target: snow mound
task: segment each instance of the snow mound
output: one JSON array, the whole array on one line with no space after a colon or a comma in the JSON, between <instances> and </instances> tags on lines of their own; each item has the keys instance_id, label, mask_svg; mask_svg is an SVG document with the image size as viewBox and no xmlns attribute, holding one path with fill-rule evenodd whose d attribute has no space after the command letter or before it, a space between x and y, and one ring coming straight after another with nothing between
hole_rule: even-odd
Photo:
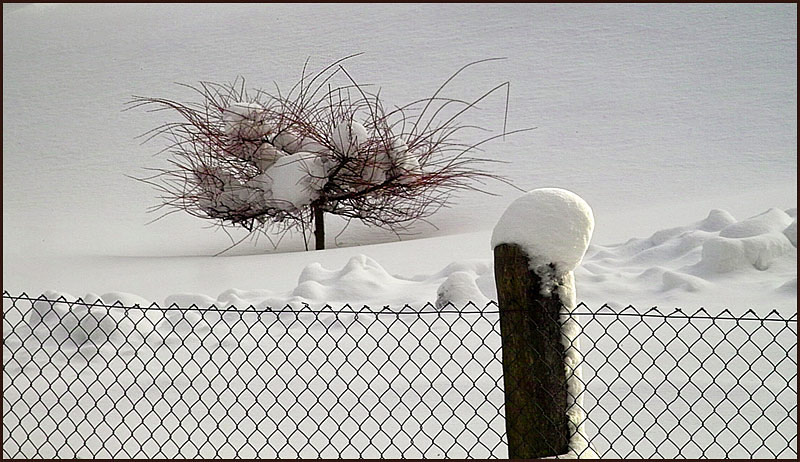
<instances>
[{"instance_id":1,"label":"snow mound","mask_svg":"<svg viewBox=\"0 0 800 462\"><path fill-rule=\"evenodd\" d=\"M447 308L456 309L461 309L471 303L480 308L484 307L489 300L486 298L477 284L478 277L473 273L462 271L456 271L449 275L445 281L441 284L437 290L437 297L435 303L436 309L443 309Z\"/></svg>"},{"instance_id":2,"label":"snow mound","mask_svg":"<svg viewBox=\"0 0 800 462\"><path fill-rule=\"evenodd\" d=\"M257 145L255 149L251 149L251 153L249 157L239 156L248 159L252 160L259 169L259 171L265 171L274 165L280 157L287 156L286 152L281 150L269 143L264 142ZM243 143L239 146L247 147L247 143Z\"/></svg>"},{"instance_id":3,"label":"snow mound","mask_svg":"<svg viewBox=\"0 0 800 462\"><path fill-rule=\"evenodd\" d=\"M312 263L303 270L299 278L298 283L292 294L310 301L320 301L347 302L371 298L380 291L404 284L402 280L390 275L384 268L371 258L363 255L359 255L351 258L341 270L327 270L318 263Z\"/></svg>"},{"instance_id":4,"label":"snow mound","mask_svg":"<svg viewBox=\"0 0 800 462\"><path fill-rule=\"evenodd\" d=\"M429 303L442 307L449 303L460 309L470 302L480 309L496 296L492 267L487 261L473 260L454 262L434 274L406 277L391 274L376 261L364 255L352 256L340 269L328 269L319 263L310 263L302 270L295 287L284 292L275 292L267 290L250 290L230 289L222 292L216 299L207 295L187 293L171 295L164 300L167 307L191 308L244 309L250 308L278 310L288 307L292 309L341 309L346 303L355 309L365 305L373 308L390 307L400 308L406 305L421 307Z\"/></svg>"},{"instance_id":5,"label":"snow mound","mask_svg":"<svg viewBox=\"0 0 800 462\"><path fill-rule=\"evenodd\" d=\"M334 147L342 154L347 155L355 151L368 140L368 133L365 127L360 123L353 121L343 121L335 126L332 135L331 135Z\"/></svg>"},{"instance_id":6,"label":"snow mound","mask_svg":"<svg viewBox=\"0 0 800 462\"><path fill-rule=\"evenodd\" d=\"M164 303L166 308L191 308L195 307L200 308L207 308L217 303L218 301L207 295L185 293L187 294L177 294L171 295L166 298Z\"/></svg>"},{"instance_id":7,"label":"snow mound","mask_svg":"<svg viewBox=\"0 0 800 462\"><path fill-rule=\"evenodd\" d=\"M41 354L51 348L77 352L81 358L90 359L98 350L110 348L129 354L144 343L153 340L149 337L155 328L158 318L157 313L145 310L128 310L124 307L134 306L149 307L149 302L137 296L121 292L105 294L101 296L91 293L79 299L65 292L46 291L41 298L33 302L31 311L25 316L24 322L16 324L14 330L17 335L7 339L11 347L16 348L20 342L24 344L19 357L20 363L42 366L54 360L48 355Z\"/></svg>"},{"instance_id":8,"label":"snow mound","mask_svg":"<svg viewBox=\"0 0 800 462\"><path fill-rule=\"evenodd\" d=\"M789 212L773 208L756 216L739 221L723 210L712 210L706 219L687 225L659 231L645 239L632 239L624 244L609 246L590 246L583 265L575 271L582 300L606 303L618 294L629 294L624 304L634 303L646 306L669 304L671 300L697 300L698 306L708 306L716 301L722 307L739 306L744 309L759 305L758 301L767 295L773 300L791 295L791 281L796 278L796 221ZM781 288L776 288L775 281L790 281ZM796 306L796 298L784 301ZM637 295L631 298L631 288L635 289Z\"/></svg>"},{"instance_id":9,"label":"snow mound","mask_svg":"<svg viewBox=\"0 0 800 462\"><path fill-rule=\"evenodd\" d=\"M571 271L580 263L587 249L594 226L594 220L591 208L583 199L570 191L554 188L544 188L531 191L512 202L503 214L494 229L491 241L492 248L504 243L520 245L531 258L531 264L536 266L554 262L559 273Z\"/></svg>"},{"instance_id":10,"label":"snow mound","mask_svg":"<svg viewBox=\"0 0 800 462\"><path fill-rule=\"evenodd\" d=\"M773 208L761 214L746 220L729 225L721 230L718 236L708 239L702 243L701 261L696 265L696 272L701 275L705 272L723 273L752 268L761 271L767 270L774 262L784 256L796 251L796 244L791 243L791 237L785 233L790 227L793 221L788 214L780 210Z\"/></svg>"},{"instance_id":11,"label":"snow mound","mask_svg":"<svg viewBox=\"0 0 800 462\"><path fill-rule=\"evenodd\" d=\"M89 297L85 304L77 304L71 305L67 303L40 301L35 302L28 323L33 329L37 337L45 336L44 340L51 339L68 347L79 348L85 345L100 345L112 339L119 339L121 333L115 329L120 317L116 311L101 307L93 307L89 305L96 301ZM65 299L74 299L63 294L45 293L46 298Z\"/></svg>"},{"instance_id":12,"label":"snow mound","mask_svg":"<svg viewBox=\"0 0 800 462\"><path fill-rule=\"evenodd\" d=\"M435 304L439 309L449 303L461 309L470 301L480 308L494 297L494 280L491 266L482 261L455 262L433 275L419 276L409 278L390 274L378 262L364 255L358 255L351 258L340 270L328 270L318 263L308 264L299 275L297 287L288 293L288 297L296 297L311 305L321 305L331 303L348 303L352 305L393 306L415 305L420 306L435 300Z\"/></svg>"},{"instance_id":13,"label":"snow mound","mask_svg":"<svg viewBox=\"0 0 800 462\"><path fill-rule=\"evenodd\" d=\"M264 185L271 183L271 192L267 198L276 208L291 211L309 204L319 197L319 192L324 185L326 170L322 157L314 153L300 152L279 158L263 176L260 180Z\"/></svg>"},{"instance_id":14,"label":"snow mound","mask_svg":"<svg viewBox=\"0 0 800 462\"><path fill-rule=\"evenodd\" d=\"M737 239L733 238L717 237L709 239L703 243L701 260L696 266L696 271L700 274L732 272L752 268L761 271L767 270L777 260L796 249L784 234L772 232Z\"/></svg>"},{"instance_id":15,"label":"snow mound","mask_svg":"<svg viewBox=\"0 0 800 462\"><path fill-rule=\"evenodd\" d=\"M735 223L736 221L735 217L725 210L713 209L705 219L697 223L697 229L704 231L714 232L722 230Z\"/></svg>"},{"instance_id":16,"label":"snow mound","mask_svg":"<svg viewBox=\"0 0 800 462\"><path fill-rule=\"evenodd\" d=\"M789 226L792 222L791 216L776 208L772 208L761 214L746 220L729 225L720 231L719 236L729 238L744 238L762 235L777 232L781 232Z\"/></svg>"},{"instance_id":17,"label":"snow mound","mask_svg":"<svg viewBox=\"0 0 800 462\"><path fill-rule=\"evenodd\" d=\"M275 128L266 122L266 117L265 108L258 103L236 102L222 110L223 131L230 137L237 140L257 140L271 133Z\"/></svg>"},{"instance_id":18,"label":"snow mound","mask_svg":"<svg viewBox=\"0 0 800 462\"><path fill-rule=\"evenodd\" d=\"M327 148L310 137L299 135L287 130L282 131L273 138L272 143L276 148L290 154L294 154L302 152L308 152L317 153L321 155L326 155L330 153Z\"/></svg>"},{"instance_id":19,"label":"snow mound","mask_svg":"<svg viewBox=\"0 0 800 462\"><path fill-rule=\"evenodd\" d=\"M697 292L708 286L709 283L700 278L691 275L673 271L665 270L661 274L661 280L664 290L682 289L689 292Z\"/></svg>"}]
</instances>

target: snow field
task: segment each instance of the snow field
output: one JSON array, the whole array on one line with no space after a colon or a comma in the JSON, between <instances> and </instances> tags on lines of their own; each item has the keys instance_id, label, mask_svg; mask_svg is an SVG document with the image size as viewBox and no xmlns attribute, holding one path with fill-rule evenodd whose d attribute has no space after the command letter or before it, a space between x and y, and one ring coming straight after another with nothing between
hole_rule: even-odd
<instances>
[{"instance_id":1,"label":"snow field","mask_svg":"<svg viewBox=\"0 0 800 462\"><path fill-rule=\"evenodd\" d=\"M495 167L524 190L547 186L563 187L578 193L592 205L598 221L594 242L608 244L685 222L713 208L723 208L742 218L769 208L797 206L796 5L693 5L677 10L661 6L473 5L468 8L446 5L223 5L128 5L109 9L67 4L11 6L4 10L4 111L14 116L4 118L4 257L6 289L40 293L47 289L81 292L133 291L131 282L109 287L65 287L59 283L73 272L69 266L19 273L31 257L213 255L231 244L226 235L203 229L204 221L177 215L143 228L154 216L145 211L159 202L153 189L129 179L158 160L150 156L162 146L141 146L137 138L162 118L144 112L119 110L132 94L192 97L177 90L173 82L229 81L241 75L251 84L271 91L273 79L283 88L295 82L307 56L314 71L342 56L365 51L347 67L358 81L374 83L392 104L430 96L449 74L471 60L504 55L509 59L476 69L453 82L452 97L472 97L506 79L512 82L508 116L509 128L539 127L487 146L486 157L509 162ZM417 230L424 238L489 230L518 191L498 185L490 190L502 196L466 195L434 218L438 231L424 225ZM476 122L495 131L503 126L505 97L486 102ZM347 245L394 241L395 236L353 226L343 237ZM204 291L219 275L215 274L189 287L170 288L159 299L179 290ZM260 254L272 248L262 240L258 245L245 244L238 250ZM339 21L356 22L349 41L342 41ZM274 43L268 65L254 43ZM286 41L298 30L313 30L308 42ZM301 242L283 242L280 251L302 249ZM462 42L467 53L452 53L454 42ZM102 280L101 275L90 274L87 281ZM42 136L42 126L47 126L51 136Z\"/></svg>"},{"instance_id":2,"label":"snow field","mask_svg":"<svg viewBox=\"0 0 800 462\"><path fill-rule=\"evenodd\" d=\"M355 305L385 306L421 305L430 302L462 304L470 300L479 305L495 298L489 231L443 237L314 252L306 252L228 257L164 257L158 258L77 256L69 257L30 257L15 265L16 274L40 278L38 283L6 285L5 289L13 294L23 288L31 295L54 289L65 294L107 293L111 295L132 292L157 304L237 306L275 307L348 303ZM792 236L796 231L796 209L772 209L751 217L736 217L724 210L714 209L681 226L668 228L618 244L591 244L575 272L577 299L595 308L605 303L615 306L705 308L720 311L727 308L739 313L751 308L764 315L774 308L788 316L796 312L797 252ZM767 221L772 230L745 237L732 237L739 228L751 226L750 235ZM467 275L452 274L463 270Z\"/></svg>"},{"instance_id":3,"label":"snow field","mask_svg":"<svg viewBox=\"0 0 800 462\"><path fill-rule=\"evenodd\" d=\"M225 81L241 74L257 84L293 82L307 55L315 66L359 50L367 54L351 68L358 77L387 89L387 101L426 96L463 61L501 55L510 57L498 68L480 70L454 86L457 98L496 83L499 74L513 82L509 118L512 127L539 127L486 149L488 158L509 161L496 167L522 188L556 185L582 193L596 213L595 241L575 271L577 297L591 306L698 307L720 310L796 313L796 208L797 171L796 100L797 76L796 5L691 5L681 9L661 6L401 5L120 5L111 9L85 5L4 5L4 138L4 289L13 292L102 293L104 304L131 297L125 306L166 299L179 304L275 307L348 303L394 307L436 300L436 306L494 298L488 231L515 190L499 188L502 197L467 196L433 220L440 230L419 229L428 239L304 254L263 254L269 244L244 244L224 258L207 258L230 244L225 235L202 229L202 221L176 215L142 229L154 192L123 176L138 176L152 151L139 146L135 137L153 126L150 115L118 111L131 94L172 94L172 82ZM177 398L183 374L159 369L152 357L169 358L175 348L193 378L191 354L180 349L181 339L215 345L205 312L189 310L164 313L85 309L61 304L55 317L39 305L40 314L4 322L4 394L10 379L37 381L24 400L34 404L47 379L56 384L31 411L25 422L41 419L42 428L29 433L39 442L47 431L55 446L45 446L43 457L61 447L59 424L78 426L92 448L99 448L99 437L122 420L148 420L136 438L184 438L183 423L204 441L203 454L233 452L208 419L192 423L204 404L174 408L187 418L176 424L161 397ZM587 398L593 420L586 425L600 454L609 448L622 455L652 443L631 424L683 423L689 431L649 429L654 440L667 439L659 454L695 454L694 441L734 447L733 455L747 455L731 433L709 434L699 423L711 411L759 415L746 398L755 392L760 406L790 401L792 390L773 377L768 380L770 394L756 386L748 367L735 360L743 378L722 375L712 354L689 379L672 368L661 344L649 341L642 347L615 321L611 333L623 341L606 369L582 371L591 391L612 414L603 420L601 407ZM677 355L689 349L680 342L704 339L691 350L704 354L705 342L722 342L721 362L735 354L713 329L697 334L688 328L681 332L659 331L656 339ZM595 322L582 322L581 348L592 364L605 364L591 338L609 352L618 346ZM91 362L99 367L112 358L114 371L126 366L161 379L152 387L127 375L103 372L101 386L90 382L97 374L79 368ZM105 398L88 423L74 404L82 387L120 397L119 406ZM17 372L7 354L27 328L39 334L14 355L30 354L44 369ZM759 418L752 432L740 418L724 423L713 417L709 427L737 429L751 448L770 423ZM395 239L355 225L335 244L349 246ZM258 108L239 107L228 115L229 130L252 129ZM503 106L480 114L480 124L494 129L503 125ZM112 382L117 379L134 383L130 396L154 401L131 403ZM634 381L650 360L659 363L645 372L658 389ZM279 152L257 152L263 168L273 167ZM759 359L752 372L767 376L774 367ZM706 222L666 228L701 218L712 207L734 212L713 211ZM110 438L105 444L137 450L132 441ZM225 419L226 434L237 444L243 436ZM251 189L272 191L272 178L263 177ZM53 349L63 340L50 366L40 344ZM298 238L282 243L281 251L302 249ZM72 328L47 332L57 316ZM770 435L768 441L796 435L796 428ZM271 43L267 66L262 51L251 43ZM738 219L775 206L755 222ZM341 41L341 22L352 24L348 41ZM407 172L419 171L412 156L403 163ZM118 360L118 345L137 353ZM635 327L639 339L649 336L645 323ZM651 237L607 244L662 229ZM368 429L385 442L379 422ZM149 439L146 449L156 454L161 445ZM364 448L365 434L347 435ZM753 340L762 347L771 336L758 334ZM711 384L701 395L690 383ZM770 348L766 352L769 362L781 356ZM287 197L286 207L308 197ZM297 30L309 31L300 42L294 39ZM222 202L242 201L238 191ZM469 55L451 52L455 42ZM277 432L274 438L302 438ZM222 400L213 411L224 416ZM281 148L298 142L286 137ZM119 291L137 292L144 301ZM285 329L304 332L300 324Z\"/></svg>"}]
</instances>

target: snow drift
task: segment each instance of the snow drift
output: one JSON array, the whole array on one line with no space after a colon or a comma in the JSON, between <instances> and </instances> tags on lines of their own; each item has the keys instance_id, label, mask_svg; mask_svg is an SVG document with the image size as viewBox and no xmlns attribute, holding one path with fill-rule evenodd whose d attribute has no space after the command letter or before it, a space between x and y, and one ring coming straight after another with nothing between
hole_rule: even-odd
<instances>
[{"instance_id":1,"label":"snow drift","mask_svg":"<svg viewBox=\"0 0 800 462\"><path fill-rule=\"evenodd\" d=\"M632 239L623 244L608 246L594 245L589 247L584 264L576 272L581 299L624 304L666 305L677 299L683 303L696 302L698 306L715 306L745 309L753 308L766 310L776 308L791 312L796 311L796 293L788 290L797 277L796 209L781 210L772 208L759 215L740 221L724 210L712 210L705 219L688 225L658 231L648 238Z\"/></svg>"},{"instance_id":2,"label":"snow drift","mask_svg":"<svg viewBox=\"0 0 800 462\"><path fill-rule=\"evenodd\" d=\"M577 300L596 306L604 304L671 307L674 302L714 308L778 310L789 312L796 311L796 209L780 210L774 208L740 222L725 210L712 210L705 219L688 225L661 230L646 238L635 238L618 245L589 245L581 265L575 271ZM329 268L320 263L309 263L299 273L294 285L282 290L229 288L218 294L179 293L168 296L164 304L182 307L198 306L275 308L311 306L337 308L344 304L399 307L406 305L420 307L429 302L440 308L449 305L460 307L471 301L478 307L496 298L492 262L489 258L456 261L433 273L410 276L394 274L373 257L356 253L339 268ZM110 304L119 299L145 304L143 298L112 291L101 298ZM415 248L425 240L402 243L409 252L424 255L432 252L426 247ZM48 292L50 297L59 297L59 292ZM768 297L770 305L764 306L763 297ZM67 300L75 300L71 295L63 294ZM481 234L482 239L489 240L488 234ZM270 268L259 265L261 272ZM91 293L83 299L94 299ZM410 265L405 271L414 272Z\"/></svg>"}]
</instances>

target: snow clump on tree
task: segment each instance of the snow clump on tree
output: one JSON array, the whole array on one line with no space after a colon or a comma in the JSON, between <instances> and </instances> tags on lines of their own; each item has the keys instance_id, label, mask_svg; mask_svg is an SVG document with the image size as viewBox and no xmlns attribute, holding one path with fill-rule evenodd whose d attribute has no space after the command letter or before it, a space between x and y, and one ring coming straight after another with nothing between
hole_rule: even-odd
<instances>
[{"instance_id":1,"label":"snow clump on tree","mask_svg":"<svg viewBox=\"0 0 800 462\"><path fill-rule=\"evenodd\" d=\"M475 190L488 179L506 180L481 168L487 160L473 155L482 143L522 130L502 132L471 144L461 142L454 137L477 127L458 124L459 117L509 83L502 83L471 101L441 95L448 83L466 68L491 59L470 63L455 73L431 96L387 111L378 93L368 92L368 86L357 83L341 64L347 56L309 77L304 71L299 81L288 91L272 95L260 89L250 94L239 79L228 85L205 82L189 87L203 97L201 103L182 103L162 98L134 97L130 107L148 106L176 111L181 121L165 123L149 133L150 137L166 137L171 166L144 180L162 192L163 206L180 209L199 218L210 219L225 227L241 227L252 233L276 234L299 229L305 234L313 228L317 250L325 246L324 214L330 214L400 233L450 203L453 192L463 189ZM347 81L333 86L334 78L345 76Z\"/></svg>"}]
</instances>

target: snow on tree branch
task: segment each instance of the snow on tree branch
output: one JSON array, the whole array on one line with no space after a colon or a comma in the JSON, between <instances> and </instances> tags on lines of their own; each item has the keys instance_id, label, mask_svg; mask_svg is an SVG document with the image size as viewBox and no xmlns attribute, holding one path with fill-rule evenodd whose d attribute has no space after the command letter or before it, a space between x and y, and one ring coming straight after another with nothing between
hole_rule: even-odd
<instances>
[{"instance_id":1,"label":"snow on tree branch","mask_svg":"<svg viewBox=\"0 0 800 462\"><path fill-rule=\"evenodd\" d=\"M485 168L492 161L478 156L482 144L513 132L503 132L471 144L458 140L464 132L486 130L458 123L461 116L483 100L509 84L499 84L471 102L440 96L447 84L466 68L490 59L467 64L449 78L432 96L387 110L379 94L369 91L369 86L357 83L341 64L347 57L308 77L305 67L299 81L285 94L278 88L275 94L259 89L247 91L242 77L227 85L209 82L183 86L200 95L200 102L184 103L164 98L134 97L128 108L145 107L154 111L170 111L179 116L179 121L165 123L143 135L146 141L159 137L168 143L162 152L169 154L169 168L155 169L153 176L139 179L160 190L162 203L153 209L181 210L200 218L211 220L222 227L241 227L251 232L280 233L292 230L307 231L314 220L319 247L324 245L323 212L399 233L450 203L454 190L480 190L488 180L508 181Z\"/></svg>"}]
</instances>

